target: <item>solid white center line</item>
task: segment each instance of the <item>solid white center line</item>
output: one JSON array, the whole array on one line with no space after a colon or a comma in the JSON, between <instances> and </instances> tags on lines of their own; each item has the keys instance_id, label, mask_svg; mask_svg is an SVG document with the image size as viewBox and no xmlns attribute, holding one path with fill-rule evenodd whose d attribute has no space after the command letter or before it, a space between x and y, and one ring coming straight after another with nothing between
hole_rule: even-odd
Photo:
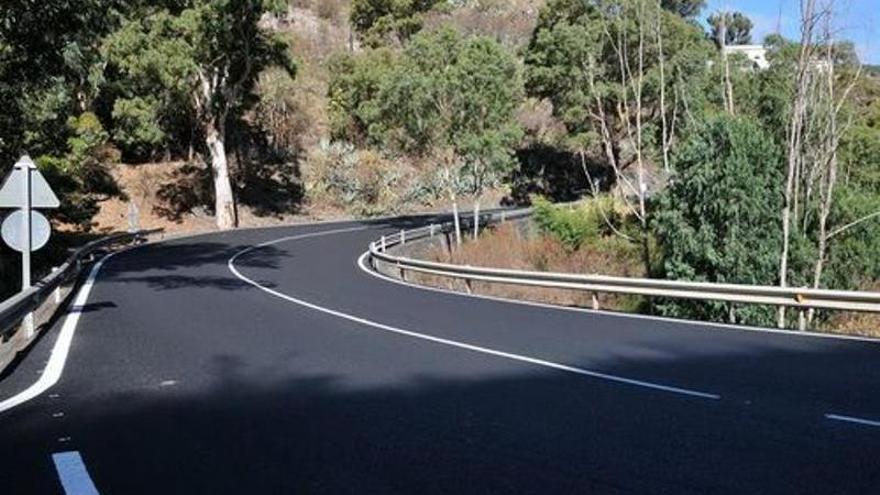
<instances>
[{"instance_id":1,"label":"solid white center line","mask_svg":"<svg viewBox=\"0 0 880 495\"><path fill-rule=\"evenodd\" d=\"M53 453L52 458L57 472L63 488L66 495L100 495L94 484L79 453L75 451Z\"/></svg>"},{"instance_id":2,"label":"solid white center line","mask_svg":"<svg viewBox=\"0 0 880 495\"><path fill-rule=\"evenodd\" d=\"M533 357L498 350L453 340L437 337L395 327L317 305L287 295L264 286L242 274L235 266L236 260L251 251L283 242L364 229L355 228L286 237L247 248L237 253L228 260L228 268L238 278L255 287L278 298L333 316L344 319L380 330L470 351L566 372L608 381L675 394L719 401L721 395L619 376L577 367Z\"/></svg>"},{"instance_id":3,"label":"solid white center line","mask_svg":"<svg viewBox=\"0 0 880 495\"><path fill-rule=\"evenodd\" d=\"M870 420L856 417L834 414L830 413L825 415L826 418L832 420L846 422L868 426L880 427L880 421Z\"/></svg>"}]
</instances>

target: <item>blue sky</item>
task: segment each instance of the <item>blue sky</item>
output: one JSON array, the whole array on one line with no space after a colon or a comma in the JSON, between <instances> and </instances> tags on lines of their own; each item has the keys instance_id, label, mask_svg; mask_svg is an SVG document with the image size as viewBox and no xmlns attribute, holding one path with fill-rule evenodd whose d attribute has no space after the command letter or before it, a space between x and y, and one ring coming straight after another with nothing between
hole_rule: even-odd
<instances>
[{"instance_id":1,"label":"blue sky","mask_svg":"<svg viewBox=\"0 0 880 495\"><path fill-rule=\"evenodd\" d=\"M856 45L863 63L880 64L880 0L835 0L836 10L835 29L838 33L837 37L852 40ZM777 25L781 28L782 34L790 38L798 38L800 4L800 0L708 0L707 7L700 16L704 18L716 10L729 10L740 11L747 15L754 23L753 36L756 42L762 40L765 35L777 31Z\"/></svg>"}]
</instances>

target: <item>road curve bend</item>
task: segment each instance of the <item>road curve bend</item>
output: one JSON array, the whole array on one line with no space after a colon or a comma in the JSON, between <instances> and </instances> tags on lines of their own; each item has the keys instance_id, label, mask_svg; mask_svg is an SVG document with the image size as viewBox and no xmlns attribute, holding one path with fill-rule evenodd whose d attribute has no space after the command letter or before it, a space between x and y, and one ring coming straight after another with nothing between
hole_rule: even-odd
<instances>
[{"instance_id":1,"label":"road curve bend","mask_svg":"<svg viewBox=\"0 0 880 495\"><path fill-rule=\"evenodd\" d=\"M122 252L106 260L67 318L61 318L0 382L0 481L3 493L69 493L134 494L176 493L465 494L510 493L878 493L880 472L880 343L871 340L825 338L503 302L411 287L367 273L358 262L368 243L381 235L437 220L426 216L364 222L343 222L217 233L157 243ZM57 380L43 389L33 389L48 372L58 371ZM58 370L58 350L66 344L63 366Z\"/></svg>"}]
</instances>

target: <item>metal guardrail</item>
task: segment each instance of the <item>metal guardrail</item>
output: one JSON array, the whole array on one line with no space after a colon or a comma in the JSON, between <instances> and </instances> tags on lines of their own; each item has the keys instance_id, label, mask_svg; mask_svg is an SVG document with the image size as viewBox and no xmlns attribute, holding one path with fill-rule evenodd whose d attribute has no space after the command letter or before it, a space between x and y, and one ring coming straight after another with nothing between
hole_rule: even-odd
<instances>
[{"instance_id":1,"label":"metal guardrail","mask_svg":"<svg viewBox=\"0 0 880 495\"><path fill-rule=\"evenodd\" d=\"M96 253L113 245L137 241L150 234L158 232L158 230L122 233L105 237L91 242L78 249L59 267L32 287L13 296L0 303L0 343L5 342L14 334L27 314L34 312L44 304L53 294L55 290L77 278L81 271L84 262Z\"/></svg>"},{"instance_id":2,"label":"metal guardrail","mask_svg":"<svg viewBox=\"0 0 880 495\"><path fill-rule=\"evenodd\" d=\"M399 270L400 276L405 279L407 271L464 280L470 289L471 281L585 291L592 293L593 309L598 309L598 293L612 293L657 297L792 307L800 310L821 309L866 312L880 312L880 292L850 291L736 284L725 284L654 279L618 277L593 274L576 274L528 271L468 266L419 260L388 253L389 249L409 242L440 234L449 236L451 231L449 223L405 231L383 238L370 244L369 251L375 267L377 261L384 262ZM522 218L530 215L532 210L517 210L510 212L496 212L481 217L481 223L489 224L510 219Z\"/></svg>"}]
</instances>

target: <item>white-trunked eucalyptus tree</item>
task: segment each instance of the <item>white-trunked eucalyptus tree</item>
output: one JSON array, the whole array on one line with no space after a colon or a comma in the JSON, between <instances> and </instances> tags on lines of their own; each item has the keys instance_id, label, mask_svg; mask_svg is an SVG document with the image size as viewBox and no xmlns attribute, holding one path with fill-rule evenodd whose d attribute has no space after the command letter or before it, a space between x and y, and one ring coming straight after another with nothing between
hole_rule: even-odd
<instances>
[{"instance_id":1,"label":"white-trunked eucalyptus tree","mask_svg":"<svg viewBox=\"0 0 880 495\"><path fill-rule=\"evenodd\" d=\"M270 66L281 66L293 74L294 68L285 44L260 27L260 20L264 14L284 6L270 0L186 0L166 3L162 8L147 7L141 16L133 16L115 33L108 38L105 47L110 62L129 79L134 80L132 87L139 88L132 97L143 96L167 99L169 94L175 95L170 100L188 103L195 117L196 133L202 136L209 159L214 184L216 224L221 229L235 228L237 224L235 202L227 159L226 128L231 119L237 118L247 106L250 94L261 71Z\"/></svg>"}]
</instances>

